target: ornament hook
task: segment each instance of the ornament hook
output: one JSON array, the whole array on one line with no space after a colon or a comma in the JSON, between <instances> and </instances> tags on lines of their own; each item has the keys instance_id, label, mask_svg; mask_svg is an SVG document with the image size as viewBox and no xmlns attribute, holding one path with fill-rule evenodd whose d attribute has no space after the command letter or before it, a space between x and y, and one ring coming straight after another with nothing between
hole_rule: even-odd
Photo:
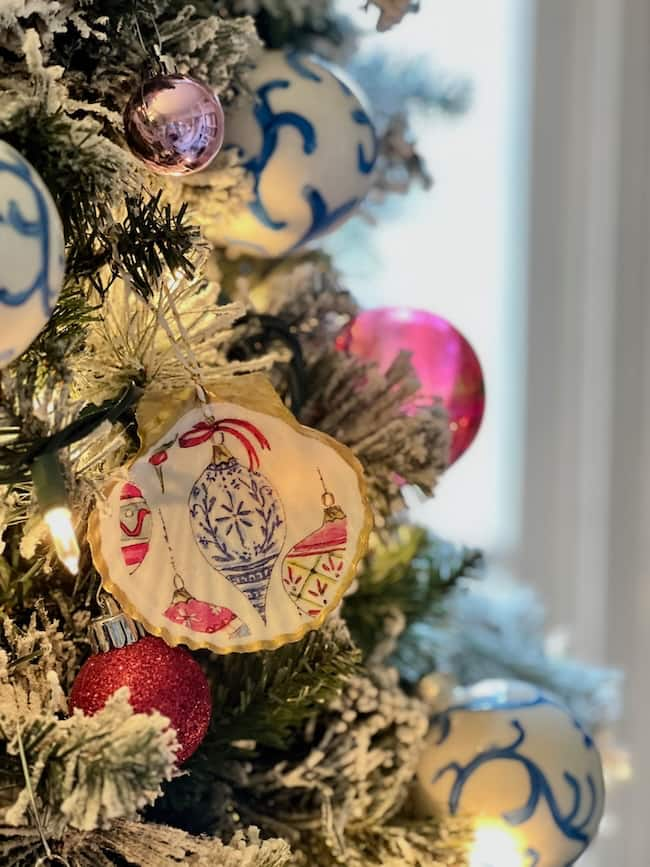
<instances>
[{"instance_id":1,"label":"ornament hook","mask_svg":"<svg viewBox=\"0 0 650 867\"><path fill-rule=\"evenodd\" d=\"M325 508L329 508L335 505L336 500L334 494L328 490L321 471L319 467L317 470L324 492L321 498L321 502Z\"/></svg>"}]
</instances>

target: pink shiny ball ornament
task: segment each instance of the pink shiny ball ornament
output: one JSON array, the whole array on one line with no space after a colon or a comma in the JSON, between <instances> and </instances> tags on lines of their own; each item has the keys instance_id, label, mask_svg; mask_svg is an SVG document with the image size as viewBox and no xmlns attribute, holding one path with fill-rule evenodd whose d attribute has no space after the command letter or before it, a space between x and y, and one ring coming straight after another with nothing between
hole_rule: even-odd
<instances>
[{"instance_id":1,"label":"pink shiny ball ornament","mask_svg":"<svg viewBox=\"0 0 650 867\"><path fill-rule=\"evenodd\" d=\"M128 686L130 691L130 703L136 713L150 713L155 710L169 718L171 727L175 729L180 748L175 759L179 765L189 758L200 745L208 729L212 708L210 686L201 668L188 651L180 647L171 647L158 637L146 636L132 644L91 655L82 666L73 684L69 699L70 710L78 708L91 717L104 707L108 699L121 687Z\"/></svg>"},{"instance_id":2,"label":"pink shiny ball ornament","mask_svg":"<svg viewBox=\"0 0 650 867\"><path fill-rule=\"evenodd\" d=\"M218 97L204 84L186 75L170 74L158 76L144 80L128 102L124 114L125 137L130 149L149 169L158 174L184 175L203 170L218 153L223 143L224 131L224 114Z\"/></svg>"},{"instance_id":3,"label":"pink shiny ball ornament","mask_svg":"<svg viewBox=\"0 0 650 867\"><path fill-rule=\"evenodd\" d=\"M339 335L336 342L338 348L362 360L376 362L383 373L387 370L401 350L411 352L411 361L421 386L414 400L404 408L406 412L413 412L418 406L436 399L440 400L448 414L451 433L450 464L456 461L472 443L480 427L485 407L485 387L480 363L472 347L462 334L446 320L427 311L400 307L386 307L361 312Z\"/></svg>"}]
</instances>

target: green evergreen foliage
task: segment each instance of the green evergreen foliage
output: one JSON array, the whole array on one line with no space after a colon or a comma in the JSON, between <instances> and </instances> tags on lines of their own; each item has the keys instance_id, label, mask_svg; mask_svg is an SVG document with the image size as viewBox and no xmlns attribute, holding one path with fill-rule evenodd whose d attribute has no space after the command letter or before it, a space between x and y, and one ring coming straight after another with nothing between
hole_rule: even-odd
<instances>
[{"instance_id":1,"label":"green evergreen foliage","mask_svg":"<svg viewBox=\"0 0 650 867\"><path fill-rule=\"evenodd\" d=\"M360 652L350 638L343 623L339 622L310 633L299 641L273 651L264 651L254 654L234 654L210 659L207 669L212 688L215 712L214 723L206 739L206 748L221 750L234 741L251 740L260 746L281 749L289 748L300 728L326 708L360 664Z\"/></svg>"},{"instance_id":2,"label":"green evergreen foliage","mask_svg":"<svg viewBox=\"0 0 650 867\"><path fill-rule=\"evenodd\" d=\"M409 643L411 626L434 620L441 615L440 605L446 595L455 589L463 578L475 575L481 560L479 552L466 549L458 549L430 536L423 528L400 526L390 533L387 540L377 539L358 577L359 586L356 592L345 600L344 615L354 639L368 656L378 644L378 636L385 634L386 624L398 613L400 633L398 648Z\"/></svg>"}]
</instances>

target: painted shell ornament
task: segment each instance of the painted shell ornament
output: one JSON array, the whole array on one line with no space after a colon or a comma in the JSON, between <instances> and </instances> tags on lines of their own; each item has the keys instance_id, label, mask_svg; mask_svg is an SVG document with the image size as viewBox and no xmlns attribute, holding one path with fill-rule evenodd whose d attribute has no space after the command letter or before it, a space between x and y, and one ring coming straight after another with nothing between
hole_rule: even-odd
<instances>
[{"instance_id":1,"label":"painted shell ornament","mask_svg":"<svg viewBox=\"0 0 650 867\"><path fill-rule=\"evenodd\" d=\"M106 587L132 616L168 642L225 653L278 647L321 625L349 588L366 547L371 521L360 464L346 448L324 434L300 425L286 408L267 379L259 374L223 381L201 402L193 391L147 399L137 412L142 451L117 479L111 480L91 519L91 542L94 560ZM121 495L129 484L148 510L149 531L148 550L135 569L125 561L117 516L124 504Z\"/></svg>"}]
</instances>

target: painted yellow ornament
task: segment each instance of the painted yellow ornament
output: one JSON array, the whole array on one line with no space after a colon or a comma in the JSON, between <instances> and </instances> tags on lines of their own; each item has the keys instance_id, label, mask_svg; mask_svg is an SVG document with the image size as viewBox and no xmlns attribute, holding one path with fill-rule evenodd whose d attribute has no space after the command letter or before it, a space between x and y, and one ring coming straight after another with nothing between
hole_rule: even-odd
<instances>
[{"instance_id":1,"label":"painted yellow ornament","mask_svg":"<svg viewBox=\"0 0 650 867\"><path fill-rule=\"evenodd\" d=\"M371 520L361 467L349 450L326 435L298 424L264 376L251 375L224 381L200 402L193 392L148 399L137 415L143 448L133 462L110 481L91 519L91 547L105 587L118 598L129 614L169 642L223 653L278 647L320 626L341 600L366 549ZM137 492L140 509L125 520L125 492Z\"/></svg>"}]
</instances>

